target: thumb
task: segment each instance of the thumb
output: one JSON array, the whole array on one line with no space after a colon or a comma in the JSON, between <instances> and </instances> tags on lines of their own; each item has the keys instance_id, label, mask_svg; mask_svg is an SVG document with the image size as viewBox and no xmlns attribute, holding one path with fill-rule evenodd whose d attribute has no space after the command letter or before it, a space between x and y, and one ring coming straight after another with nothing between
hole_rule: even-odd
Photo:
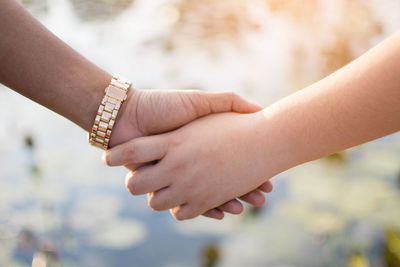
<instances>
[{"instance_id":1,"label":"thumb","mask_svg":"<svg viewBox=\"0 0 400 267\"><path fill-rule=\"evenodd\" d=\"M250 113L257 112L261 110L262 106L252 102L248 101L236 94L231 92L224 92L222 93L210 93L209 102L212 113L227 112Z\"/></svg>"}]
</instances>

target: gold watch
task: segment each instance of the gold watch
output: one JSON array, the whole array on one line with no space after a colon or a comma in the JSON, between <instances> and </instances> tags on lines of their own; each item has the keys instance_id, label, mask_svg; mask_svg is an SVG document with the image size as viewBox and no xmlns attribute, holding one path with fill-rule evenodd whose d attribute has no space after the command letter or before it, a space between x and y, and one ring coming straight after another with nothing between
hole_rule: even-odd
<instances>
[{"instance_id":1,"label":"gold watch","mask_svg":"<svg viewBox=\"0 0 400 267\"><path fill-rule=\"evenodd\" d=\"M108 148L109 142L111 137L112 129L123 101L125 101L127 97L127 93L131 85L131 82L123 78L118 76L114 76L108 86L105 90L105 94L98 109L97 113L91 133L89 133L89 143L95 146L105 150Z\"/></svg>"}]
</instances>

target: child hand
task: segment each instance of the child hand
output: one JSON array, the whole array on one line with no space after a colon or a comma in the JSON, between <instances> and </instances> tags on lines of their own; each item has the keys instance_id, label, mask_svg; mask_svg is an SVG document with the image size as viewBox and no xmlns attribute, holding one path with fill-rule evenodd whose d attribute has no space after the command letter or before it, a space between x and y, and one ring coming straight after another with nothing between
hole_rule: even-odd
<instances>
[{"instance_id":1,"label":"child hand","mask_svg":"<svg viewBox=\"0 0 400 267\"><path fill-rule=\"evenodd\" d=\"M244 114L227 113L212 115L197 120L173 132L165 134L139 138L133 140L107 151L105 161L111 166L143 163L157 161L155 164L141 167L127 177L126 185L129 191L134 195L149 193L149 205L156 210L165 210L170 209L174 217L179 220L193 218L238 197L245 196L249 192L256 189L272 176L268 168L273 165L264 161L262 156L266 154L258 141L262 136L258 130L258 124L263 122L264 116L260 113Z\"/></svg>"}]
</instances>

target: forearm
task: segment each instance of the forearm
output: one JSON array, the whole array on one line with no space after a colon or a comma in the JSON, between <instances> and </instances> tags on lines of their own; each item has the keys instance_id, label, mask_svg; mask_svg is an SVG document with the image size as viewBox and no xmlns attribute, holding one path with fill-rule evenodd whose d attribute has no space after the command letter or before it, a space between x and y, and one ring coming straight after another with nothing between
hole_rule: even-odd
<instances>
[{"instance_id":1,"label":"forearm","mask_svg":"<svg viewBox=\"0 0 400 267\"><path fill-rule=\"evenodd\" d=\"M317 83L290 96L265 109L262 130L263 134L263 151L270 151L267 156L275 156L278 167L286 169L330 154L392 133L400 130L400 34L397 34L379 45L345 67Z\"/></svg>"},{"instance_id":2,"label":"forearm","mask_svg":"<svg viewBox=\"0 0 400 267\"><path fill-rule=\"evenodd\" d=\"M21 94L69 119L89 132L99 104L104 93L104 89L111 80L111 76L87 60L55 36L44 27L14 0L1 0L0 8L0 82Z\"/></svg>"}]
</instances>

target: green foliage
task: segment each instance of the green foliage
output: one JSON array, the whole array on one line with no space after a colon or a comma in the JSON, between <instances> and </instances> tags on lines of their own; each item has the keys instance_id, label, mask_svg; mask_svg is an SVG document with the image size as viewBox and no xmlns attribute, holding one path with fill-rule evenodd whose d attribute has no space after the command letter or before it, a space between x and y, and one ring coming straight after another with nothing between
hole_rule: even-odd
<instances>
[{"instance_id":1,"label":"green foliage","mask_svg":"<svg viewBox=\"0 0 400 267\"><path fill-rule=\"evenodd\" d=\"M220 249L218 245L214 244L210 244L205 247L203 251L203 267L215 267L219 261L220 257Z\"/></svg>"},{"instance_id":2,"label":"green foliage","mask_svg":"<svg viewBox=\"0 0 400 267\"><path fill-rule=\"evenodd\" d=\"M327 156L326 158L325 156L325 159L330 161L333 162L341 163L345 163L347 159L345 152L338 152Z\"/></svg>"},{"instance_id":3,"label":"green foliage","mask_svg":"<svg viewBox=\"0 0 400 267\"><path fill-rule=\"evenodd\" d=\"M370 265L368 259L365 255L359 253L355 253L350 256L348 264L348 267L369 267Z\"/></svg>"},{"instance_id":4,"label":"green foliage","mask_svg":"<svg viewBox=\"0 0 400 267\"><path fill-rule=\"evenodd\" d=\"M390 267L400 267L400 234L396 230L392 228L388 228L385 232L384 254L385 266Z\"/></svg>"}]
</instances>

